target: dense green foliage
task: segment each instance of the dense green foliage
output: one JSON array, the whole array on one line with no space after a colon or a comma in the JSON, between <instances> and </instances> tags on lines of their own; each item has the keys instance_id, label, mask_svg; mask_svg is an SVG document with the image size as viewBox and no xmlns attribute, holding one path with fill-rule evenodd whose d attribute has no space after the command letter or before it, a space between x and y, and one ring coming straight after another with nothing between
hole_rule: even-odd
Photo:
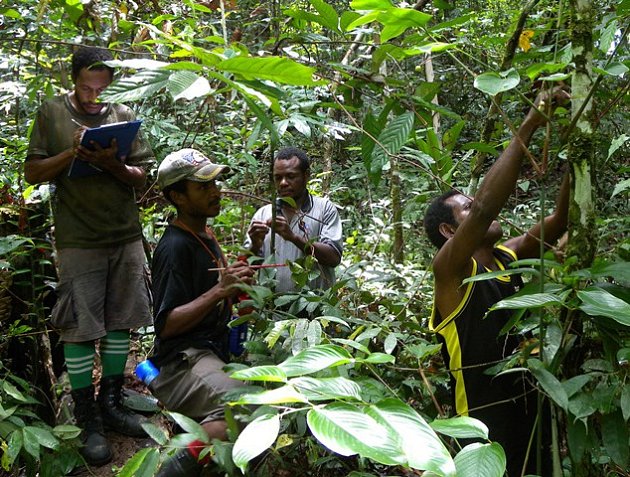
<instances>
[{"instance_id":1,"label":"dense green foliage","mask_svg":"<svg viewBox=\"0 0 630 477\"><path fill-rule=\"evenodd\" d=\"M266 276L248 290L254 310L246 319L253 323L247 356L231 366L239 378L254 384L245 396L233 396L233 441L213 446L214 458L233 476L245 468L252 475L374 476L428 470L424 475L501 476L506 461L501 447L489 442L460 449L452 439L488 435L484 425L468 419L448 419L448 379L439 357L439 347L426 328L431 309L431 248L422 231L422 215L427 201L441 189L471 187L499 151L534 96L532 89L571 80L575 67L570 38L581 25L569 22L570 3L532 0L526 4L509 0L407 3L387 0L229 1L130 2L59 0L6 0L0 7L0 125L0 211L3 220L0 249L0 300L11 294L12 311L2 307L0 434L3 468L17 476L21 467L34 476L38 466L50 472L49 456L56 452L69 470L77 458L66 446L72 431L55 426L29 395L47 383L34 378L38 360L20 370L9 343L30 341L37 350L45 346L46 289L56 278L50 255L49 185L28 186L21 175L33 113L43 99L70 89L69 60L73 43L109 46L116 54L117 79L102 99L127 103L136 110L159 161L176 148L193 146L231 166L223 212L212 224L229 252L237 254L254 209L272 199L268 173L273 152L283 145L301 146L314 158L312 193L326 194L341 207L346 241L339 283L323 294L304 289L293 295L273 295ZM554 407L555 476L574 475L629 475L630 360L630 274L628 130L628 0L607 0L593 8L592 114L587 117L596 141L591 180L597 227L588 238L596 248L596 260L576 270L581 257L563 255L563 248L541 260L516 264L532 281L525 293L496 305L517 310L513 324L540 339L513 359L509 366L527 368ZM513 234L520 233L551 207L573 128L570 111L559 110L549 134L537 136L531 149L538 165L527 169L503 217ZM139 452L119 475L151 475L168 450L202 434L196 424L176 415L172 416L186 432L171 439L158 427L149 429L157 447ZM145 238L154 247L171 212L159 194L152 169L148 187L140 197ZM317 269L308 259L292 268L300 284ZM251 423L238 437L236 421Z\"/></svg>"}]
</instances>

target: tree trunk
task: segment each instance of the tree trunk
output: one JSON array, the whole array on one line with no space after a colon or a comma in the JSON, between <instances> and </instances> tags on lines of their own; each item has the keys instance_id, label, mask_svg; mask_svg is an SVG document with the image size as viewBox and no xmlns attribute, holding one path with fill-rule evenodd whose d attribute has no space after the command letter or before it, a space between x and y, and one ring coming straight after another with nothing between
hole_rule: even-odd
<instances>
[{"instance_id":1,"label":"tree trunk","mask_svg":"<svg viewBox=\"0 0 630 477\"><path fill-rule=\"evenodd\" d=\"M594 258L596 241L593 236L595 216L592 192L592 172L594 168L595 154L594 122L592 102L583 105L593 85L592 72L593 29L595 13L589 0L571 0L571 15L573 55L575 70L572 82L572 116L574 117L582 110L581 116L577 121L569 142L568 156L571 178L571 197L569 215L569 238L567 255L579 257L575 267L581 268L590 266Z\"/></svg>"},{"instance_id":2,"label":"tree trunk","mask_svg":"<svg viewBox=\"0 0 630 477\"><path fill-rule=\"evenodd\" d=\"M390 196L392 203L392 220L394 233L392 250L393 252L393 259L395 263L402 263L404 258L404 241L402 215L401 192L401 183L398 168L398 159L395 154L390 157Z\"/></svg>"},{"instance_id":3,"label":"tree trunk","mask_svg":"<svg viewBox=\"0 0 630 477\"><path fill-rule=\"evenodd\" d=\"M568 143L568 159L571 182L568 229L569 233L567 256L578 258L570 266L575 269L589 267L593 262L597 240L593 235L595 231L595 217L592 193L592 175L595 157L594 122L592 103L585 104L593 86L592 73L592 64L593 32L595 13L591 0L571 0L571 35L575 70L572 82L572 119L577 121ZM586 477L599 474L601 470L594 466L592 454L587 448L578 456L570 455L575 477ZM581 335L581 320L578 316L574 321L574 334ZM570 376L581 373L578 367L569 365L565 371ZM577 343L572 353L581 356L584 352L583 343ZM597 430L590 428L591 434Z\"/></svg>"}]
</instances>

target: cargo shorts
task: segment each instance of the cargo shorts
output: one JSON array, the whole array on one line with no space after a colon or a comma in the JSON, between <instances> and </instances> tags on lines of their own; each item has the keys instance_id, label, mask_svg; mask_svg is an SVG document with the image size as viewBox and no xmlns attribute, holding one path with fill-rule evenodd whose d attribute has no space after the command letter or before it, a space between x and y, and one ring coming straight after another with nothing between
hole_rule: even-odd
<instances>
[{"instance_id":1,"label":"cargo shorts","mask_svg":"<svg viewBox=\"0 0 630 477\"><path fill-rule=\"evenodd\" d=\"M155 397L164 405L167 410L179 413L203 423L224 419L224 405L222 401L222 395L231 390L244 386L242 382L231 378L222 370L226 363L210 350L192 348L188 348L177 354L175 359L161 366L159 375L150 383L149 388Z\"/></svg>"},{"instance_id":2,"label":"cargo shorts","mask_svg":"<svg viewBox=\"0 0 630 477\"><path fill-rule=\"evenodd\" d=\"M104 337L108 331L132 329L152 324L150 289L146 260L141 240L115 247L92 249L66 248L58 250L59 274L60 281L57 287L57 301L52 311L51 322L64 342L82 342L91 341Z\"/></svg>"}]
</instances>

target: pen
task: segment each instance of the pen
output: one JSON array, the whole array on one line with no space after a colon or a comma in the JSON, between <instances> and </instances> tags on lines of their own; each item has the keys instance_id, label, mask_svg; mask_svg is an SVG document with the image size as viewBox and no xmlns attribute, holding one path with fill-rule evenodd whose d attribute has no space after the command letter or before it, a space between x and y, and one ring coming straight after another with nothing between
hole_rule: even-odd
<instances>
[{"instance_id":1,"label":"pen","mask_svg":"<svg viewBox=\"0 0 630 477\"><path fill-rule=\"evenodd\" d=\"M73 118L70 118L72 122L76 125L80 127L88 127L80 123Z\"/></svg>"}]
</instances>

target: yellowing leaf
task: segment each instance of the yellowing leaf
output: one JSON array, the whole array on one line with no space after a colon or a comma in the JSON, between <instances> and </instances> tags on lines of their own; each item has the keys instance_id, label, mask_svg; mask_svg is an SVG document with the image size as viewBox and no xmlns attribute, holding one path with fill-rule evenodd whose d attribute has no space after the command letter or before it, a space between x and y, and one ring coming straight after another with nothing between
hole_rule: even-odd
<instances>
[{"instance_id":1,"label":"yellowing leaf","mask_svg":"<svg viewBox=\"0 0 630 477\"><path fill-rule=\"evenodd\" d=\"M530 30L523 30L519 38L519 46L523 51L527 52L531 47L530 40L534 35L534 31Z\"/></svg>"}]
</instances>

